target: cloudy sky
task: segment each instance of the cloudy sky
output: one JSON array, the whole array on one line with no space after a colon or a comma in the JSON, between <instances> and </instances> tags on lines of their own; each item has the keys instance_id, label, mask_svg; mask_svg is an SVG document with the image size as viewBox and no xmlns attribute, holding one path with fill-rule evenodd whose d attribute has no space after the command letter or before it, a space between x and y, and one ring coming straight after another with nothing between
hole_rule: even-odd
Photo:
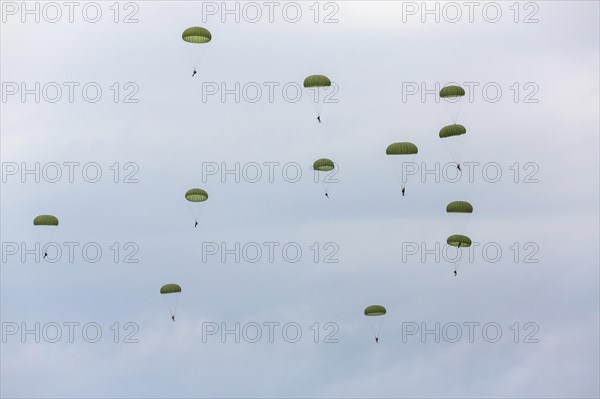
<instances>
[{"instance_id":1,"label":"cloudy sky","mask_svg":"<svg viewBox=\"0 0 600 399\"><path fill-rule=\"evenodd\" d=\"M39 3L3 2L1 33L1 223L2 259L0 286L2 332L0 386L5 397L599 397L599 3L594 1L482 2L470 8L464 4L377 1L240 3L141 1L125 3ZM450 82L466 88L457 121L467 127L462 154L463 174L457 179L450 154L437 133L451 121L449 109L434 93ZM412 158L405 197L384 148L396 141L413 141L420 151ZM337 87L323 107L321 124L300 84L310 74L327 74ZM192 79L193 62L180 34L189 26L205 26L213 35ZM476 244L456 276L444 242L453 233L466 233ZM454 231L444 207L452 200L468 200L475 207L465 231ZM316 158L332 158L338 169L328 186L329 200L310 168ZM174 324L158 289L168 282L182 285ZM198 229L183 194L193 186L207 190L210 199L199 206ZM55 233L37 232L31 221L39 214L55 214L61 222ZM362 314L365 306L383 304L388 312L382 326ZM35 242L59 242L48 250L50 261L36 259ZM377 344L370 327L381 328Z\"/></svg>"}]
</instances>

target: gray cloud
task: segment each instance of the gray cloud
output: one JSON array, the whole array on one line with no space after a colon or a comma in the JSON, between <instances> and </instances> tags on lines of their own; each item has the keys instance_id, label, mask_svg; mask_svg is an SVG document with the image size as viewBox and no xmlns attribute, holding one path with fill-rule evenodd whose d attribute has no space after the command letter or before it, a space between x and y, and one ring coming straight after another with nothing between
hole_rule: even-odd
<instances>
[{"instance_id":1,"label":"gray cloud","mask_svg":"<svg viewBox=\"0 0 600 399\"><path fill-rule=\"evenodd\" d=\"M104 251L99 263L90 263L78 253L74 262L38 263L13 256L2 264L0 287L2 323L98 322L103 328L103 339L92 345L79 336L74 342L38 343L12 336L2 346L0 385L5 397L598 397L598 214L598 128L598 4L593 2L539 2L538 24L514 24L506 2L501 22L420 23L418 17L402 23L402 2L340 2L337 24L315 24L308 16L297 23L222 23L216 18L201 23L201 3L140 2L137 24L112 24L107 2L100 23L21 24L17 18L2 24L2 82L96 82L104 89L101 101L20 102L15 96L2 103L2 163L95 162L102 166L103 178L93 185L77 174L74 183L21 180L9 175L0 192L2 242L32 243L38 239L30 222L36 214L53 213L61 219L56 241L97 242ZM392 141L412 141L420 147L416 161L420 171L453 162L436 133L449 121L444 105L419 94L402 99L408 83L432 89L449 81L478 83L473 102L464 104L458 121L468 128L463 155L465 161L500 164L502 179L491 184L478 168L473 181L451 182L428 175L411 176L404 199L384 150ZM338 104L326 104L320 126L308 102L288 103L277 89L274 102L220 101L217 95L202 101L203 82L233 85L298 82L311 73L325 73L339 85ZM461 265L459 278L452 277L452 264L419 254L402 261L402 243L414 242L430 248L454 232L443 207L459 197L475 204L468 233L476 242L496 242L504 252L497 263L487 262L477 248L475 262ZM217 335L202 343L202 323L270 322L297 322L304 332L300 341L221 342ZM422 342L415 336L402 343L403 322L447 323L496 322L504 329L501 341ZM221 262L219 254L202 261L202 243L263 243L297 243L303 251L298 263L287 262L277 249L275 261ZM277 169L274 182L234 182L231 177L209 176L202 182L202 168L209 163L296 163L304 169L298 183L287 182ZM206 25L215 38L194 80L179 35L187 25ZM308 168L319 157L329 157L339 165L338 183L332 184L328 201ZM190 187L204 187L210 195L197 230L182 194ZM383 303L389 310L378 345L361 311L371 303ZM166 282L178 282L184 287L174 324L157 290ZM110 326L117 321L121 329L127 321L137 323L139 343L114 343ZM135 82L139 104L114 103L110 85ZM536 322L538 343L514 343L510 325ZM339 326L338 343L313 343L315 321L321 328L329 321ZM489 82L502 88L502 97L496 102L487 101L480 89ZM138 183L123 184L126 161L139 165ZM124 242L138 245L137 263L122 263ZM523 263L526 242L537 243L539 263ZM337 263L323 263L328 241L338 245ZM538 103L523 103L527 82L536 84ZM527 161L536 164L538 183L524 183ZM117 264L109 247L117 241L121 249ZM119 184L110 167L119 161ZM518 263L509 246L519 243ZM320 250L317 263L312 245L316 242Z\"/></svg>"}]
</instances>

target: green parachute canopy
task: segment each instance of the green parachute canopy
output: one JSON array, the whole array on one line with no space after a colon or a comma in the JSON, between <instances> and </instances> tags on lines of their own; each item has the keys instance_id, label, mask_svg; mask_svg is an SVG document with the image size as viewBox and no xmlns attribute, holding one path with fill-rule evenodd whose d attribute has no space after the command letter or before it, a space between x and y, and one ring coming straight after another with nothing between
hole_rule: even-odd
<instances>
[{"instance_id":1,"label":"green parachute canopy","mask_svg":"<svg viewBox=\"0 0 600 399\"><path fill-rule=\"evenodd\" d=\"M182 34L182 39L189 43L200 44L207 43L211 41L212 37L211 33L207 29L200 27L190 27L185 30Z\"/></svg>"},{"instance_id":2,"label":"green parachute canopy","mask_svg":"<svg viewBox=\"0 0 600 399\"><path fill-rule=\"evenodd\" d=\"M207 200L208 199L208 195L206 191L198 188L195 188L188 190L185 195L186 200L190 201L191 202L203 202Z\"/></svg>"},{"instance_id":3,"label":"green parachute canopy","mask_svg":"<svg viewBox=\"0 0 600 399\"><path fill-rule=\"evenodd\" d=\"M446 208L446 212L451 213L472 213L473 211L473 207L469 202L463 201L453 201L448 204Z\"/></svg>"},{"instance_id":4,"label":"green parachute canopy","mask_svg":"<svg viewBox=\"0 0 600 399\"><path fill-rule=\"evenodd\" d=\"M461 97L465 95L465 92L463 88L459 86L455 85L449 85L451 86L446 86L441 89L438 95L442 98L446 98Z\"/></svg>"},{"instance_id":5,"label":"green parachute canopy","mask_svg":"<svg viewBox=\"0 0 600 399\"><path fill-rule=\"evenodd\" d=\"M386 150L386 155L409 155L418 153L418 149L416 145L412 143L408 142L396 142L398 143L393 143L388 146Z\"/></svg>"},{"instance_id":6,"label":"green parachute canopy","mask_svg":"<svg viewBox=\"0 0 600 399\"><path fill-rule=\"evenodd\" d=\"M453 235L447 238L447 244L452 246L459 247L470 247L472 242L470 238L466 236L462 235Z\"/></svg>"},{"instance_id":7,"label":"green parachute canopy","mask_svg":"<svg viewBox=\"0 0 600 399\"><path fill-rule=\"evenodd\" d=\"M313 163L313 169L318 171L322 171L324 172L333 170L335 168L334 163L330 159L322 158L323 159L319 159Z\"/></svg>"},{"instance_id":8,"label":"green parachute canopy","mask_svg":"<svg viewBox=\"0 0 600 399\"><path fill-rule=\"evenodd\" d=\"M311 75L307 77L306 77L303 84L305 88L318 87L327 87L331 86L331 82L329 78L323 75Z\"/></svg>"},{"instance_id":9,"label":"green parachute canopy","mask_svg":"<svg viewBox=\"0 0 600 399\"><path fill-rule=\"evenodd\" d=\"M181 287L177 284L166 284L161 287L160 292L161 294L165 294L180 293L181 291Z\"/></svg>"},{"instance_id":10,"label":"green parachute canopy","mask_svg":"<svg viewBox=\"0 0 600 399\"><path fill-rule=\"evenodd\" d=\"M58 226L59 222L57 218L55 216L51 215L40 215L36 217L35 218L33 222L34 226Z\"/></svg>"},{"instance_id":11,"label":"green parachute canopy","mask_svg":"<svg viewBox=\"0 0 600 399\"><path fill-rule=\"evenodd\" d=\"M439 133L439 137L441 138L445 138L449 137L458 136L466 133L466 129L463 125L457 124L452 124L454 125L449 125L442 128Z\"/></svg>"},{"instance_id":12,"label":"green parachute canopy","mask_svg":"<svg viewBox=\"0 0 600 399\"><path fill-rule=\"evenodd\" d=\"M365 316L381 316L386 314L387 313L386 308L380 305L372 305L365 308L364 312Z\"/></svg>"}]
</instances>

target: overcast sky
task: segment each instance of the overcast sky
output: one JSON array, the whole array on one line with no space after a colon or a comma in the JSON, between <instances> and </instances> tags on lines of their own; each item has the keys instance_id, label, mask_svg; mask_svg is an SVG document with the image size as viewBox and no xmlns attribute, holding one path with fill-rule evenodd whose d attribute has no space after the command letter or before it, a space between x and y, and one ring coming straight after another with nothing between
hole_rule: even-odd
<instances>
[{"instance_id":1,"label":"overcast sky","mask_svg":"<svg viewBox=\"0 0 600 399\"><path fill-rule=\"evenodd\" d=\"M424 13L422 2L362 1L275 3L270 22L268 4L226 3L235 14L223 14L224 3L139 1L114 6L112 2L76 3L70 23L66 4L27 3L34 14L25 13L21 2L3 2L1 33L1 157L2 161L0 305L2 326L0 393L6 397L599 397L599 3L595 1L483 2L471 10L462 3L427 3L433 14ZM449 82L467 88L457 121L467 127L462 154L463 175L456 183L452 157L438 135L439 128L452 122L447 107L434 93ZM309 74L327 74L337 88L318 121L305 92L297 100L295 91ZM61 223L49 239L61 243L62 256L49 249L54 264L23 253L49 237L37 234L31 222L39 214L55 214ZM419 147L404 195L385 150L391 142L410 141ZM203 26L213 33L195 75L180 33L189 26ZM467 234L476 244L472 261L462 260L456 278L453 264L440 253L452 233ZM309 167L318 158L332 158L338 168L327 199ZM468 200L475 207L465 231L455 231L444 207L452 200ZM183 193L196 186L209 192L196 227ZM174 324L158 290L166 282L182 285ZM384 305L388 312L376 343L363 309L372 304ZM215 326L233 329L240 323L239 344L233 335L205 334ZM81 334L87 322L103 329L97 343ZM294 344L295 329L281 336L285 324L301 327L302 335ZM70 343L66 323L78 323ZM239 176L220 173L239 164ZM434 331L439 322L439 334L420 335L423 327ZM268 337L270 322L277 323L272 343ZM256 325L262 326L262 336L253 344ZM22 335L23 327L34 331L38 322L39 334ZM468 323L479 323L470 341ZM67 164L77 163L71 183ZM66 242L76 247L71 262ZM130 331L138 343L123 342ZM63 334L54 343L55 323ZM454 339L457 324L463 336ZM57 163L62 176L54 180ZM96 169L103 175L93 184ZM95 261L94 247L103 250ZM258 164L261 176L253 182Z\"/></svg>"}]
</instances>

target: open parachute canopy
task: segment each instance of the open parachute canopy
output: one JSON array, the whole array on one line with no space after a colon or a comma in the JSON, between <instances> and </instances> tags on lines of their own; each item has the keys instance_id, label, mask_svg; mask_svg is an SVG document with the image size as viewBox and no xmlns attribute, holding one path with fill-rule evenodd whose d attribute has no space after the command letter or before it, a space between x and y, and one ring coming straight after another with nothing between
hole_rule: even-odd
<instances>
[{"instance_id":1,"label":"open parachute canopy","mask_svg":"<svg viewBox=\"0 0 600 399\"><path fill-rule=\"evenodd\" d=\"M466 133L466 129L463 125L457 124L453 124L444 127L440 130L439 135L440 138L444 138L462 135Z\"/></svg>"},{"instance_id":2,"label":"open parachute canopy","mask_svg":"<svg viewBox=\"0 0 600 399\"><path fill-rule=\"evenodd\" d=\"M323 75L311 75L307 77L306 77L303 84L305 88L320 87L327 87L331 86L331 82L329 78Z\"/></svg>"},{"instance_id":3,"label":"open parachute canopy","mask_svg":"<svg viewBox=\"0 0 600 399\"><path fill-rule=\"evenodd\" d=\"M194 202L203 202L207 200L208 199L208 195L206 191L198 188L194 188L189 190L185 193L185 197L187 201Z\"/></svg>"},{"instance_id":4,"label":"open parachute canopy","mask_svg":"<svg viewBox=\"0 0 600 399\"><path fill-rule=\"evenodd\" d=\"M461 97L465 95L465 92L463 88L459 86L455 85L449 85L451 86L446 86L441 89L438 95L442 98L448 98Z\"/></svg>"},{"instance_id":5,"label":"open parachute canopy","mask_svg":"<svg viewBox=\"0 0 600 399\"><path fill-rule=\"evenodd\" d=\"M386 314L387 313L386 308L380 305L372 305L365 308L364 313L365 316L381 316Z\"/></svg>"},{"instance_id":6,"label":"open parachute canopy","mask_svg":"<svg viewBox=\"0 0 600 399\"><path fill-rule=\"evenodd\" d=\"M313 163L313 169L317 171L322 171L324 172L333 170L335 167L334 163L330 159L322 158L323 159L319 159Z\"/></svg>"},{"instance_id":7,"label":"open parachute canopy","mask_svg":"<svg viewBox=\"0 0 600 399\"><path fill-rule=\"evenodd\" d=\"M447 238L447 244L452 246L459 247L470 247L472 242L470 238L466 236L462 235L453 235Z\"/></svg>"},{"instance_id":8,"label":"open parachute canopy","mask_svg":"<svg viewBox=\"0 0 600 399\"><path fill-rule=\"evenodd\" d=\"M181 287L177 284L166 284L162 286L160 290L160 294L165 294L180 293L181 291Z\"/></svg>"},{"instance_id":9,"label":"open parachute canopy","mask_svg":"<svg viewBox=\"0 0 600 399\"><path fill-rule=\"evenodd\" d=\"M51 215L40 215L36 217L35 218L33 222L34 226L58 226L59 222L57 218L55 216Z\"/></svg>"},{"instance_id":10,"label":"open parachute canopy","mask_svg":"<svg viewBox=\"0 0 600 399\"><path fill-rule=\"evenodd\" d=\"M473 207L469 202L463 201L453 201L448 204L446 208L446 212L449 213L472 213L473 211Z\"/></svg>"},{"instance_id":11,"label":"open parachute canopy","mask_svg":"<svg viewBox=\"0 0 600 399\"><path fill-rule=\"evenodd\" d=\"M388 146L386 150L386 155L409 155L418 153L418 149L416 145L412 143L408 142L396 142L398 143L393 143Z\"/></svg>"},{"instance_id":12,"label":"open parachute canopy","mask_svg":"<svg viewBox=\"0 0 600 399\"><path fill-rule=\"evenodd\" d=\"M211 41L212 37L211 33L207 29L200 27L190 27L185 30L182 34L182 39L188 43L199 44L207 43Z\"/></svg>"}]
</instances>

